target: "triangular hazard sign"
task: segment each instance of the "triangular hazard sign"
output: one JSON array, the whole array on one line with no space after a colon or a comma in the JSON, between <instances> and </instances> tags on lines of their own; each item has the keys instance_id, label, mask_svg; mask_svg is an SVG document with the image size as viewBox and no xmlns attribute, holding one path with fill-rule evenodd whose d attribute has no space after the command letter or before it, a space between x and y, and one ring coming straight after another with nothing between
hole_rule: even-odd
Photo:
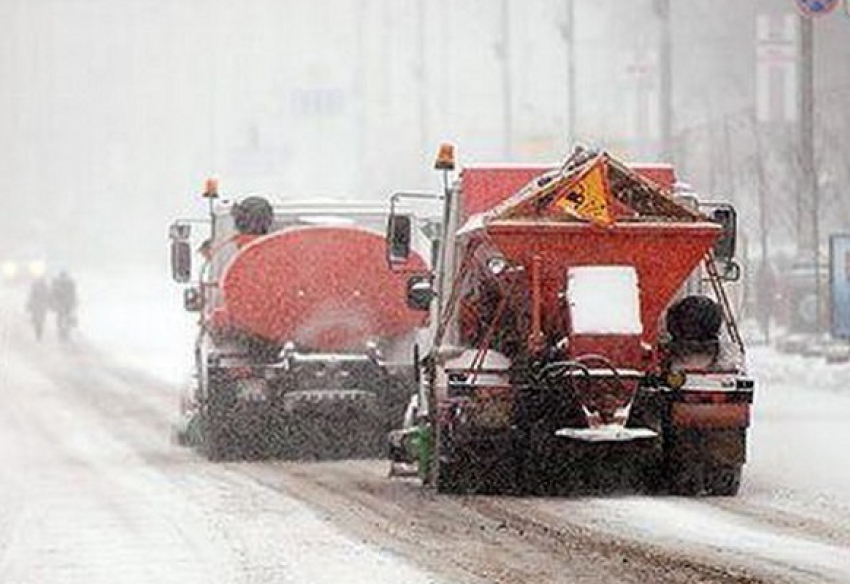
<instances>
[{"instance_id":1,"label":"triangular hazard sign","mask_svg":"<svg viewBox=\"0 0 850 584\"><path fill-rule=\"evenodd\" d=\"M611 225L615 219L611 209L612 202L607 179L607 158L603 153L575 167L564 166L534 180L517 193L492 210L487 219L519 219L524 218L547 219L555 221L567 221L584 220L603 225Z\"/></svg>"},{"instance_id":2,"label":"triangular hazard sign","mask_svg":"<svg viewBox=\"0 0 850 584\"><path fill-rule=\"evenodd\" d=\"M569 181L562 181L553 192L553 206L564 210L568 210L595 223L603 225L610 225L614 220L610 209L611 199L606 177L606 162L604 156L599 156L594 161L587 165L583 171Z\"/></svg>"}]
</instances>

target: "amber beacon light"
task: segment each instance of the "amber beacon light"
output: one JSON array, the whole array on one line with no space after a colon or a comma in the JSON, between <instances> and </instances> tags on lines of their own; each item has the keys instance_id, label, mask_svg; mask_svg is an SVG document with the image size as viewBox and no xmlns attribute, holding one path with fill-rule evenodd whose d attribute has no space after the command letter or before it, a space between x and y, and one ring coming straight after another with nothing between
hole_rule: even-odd
<instances>
[{"instance_id":1,"label":"amber beacon light","mask_svg":"<svg viewBox=\"0 0 850 584\"><path fill-rule=\"evenodd\" d=\"M213 199L218 197L218 179L214 178L208 178L205 182L204 190L202 196L205 198Z\"/></svg>"},{"instance_id":2,"label":"amber beacon light","mask_svg":"<svg viewBox=\"0 0 850 584\"><path fill-rule=\"evenodd\" d=\"M448 143L444 143L440 145L434 167L438 170L446 170L450 171L455 169L455 152L454 145Z\"/></svg>"}]
</instances>

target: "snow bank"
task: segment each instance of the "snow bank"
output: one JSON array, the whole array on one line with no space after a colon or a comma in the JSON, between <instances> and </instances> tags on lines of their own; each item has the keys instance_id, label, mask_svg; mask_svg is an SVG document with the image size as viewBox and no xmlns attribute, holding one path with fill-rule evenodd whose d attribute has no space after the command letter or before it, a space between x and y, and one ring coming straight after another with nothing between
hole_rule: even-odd
<instances>
[{"instance_id":1,"label":"snow bank","mask_svg":"<svg viewBox=\"0 0 850 584\"><path fill-rule=\"evenodd\" d=\"M802 491L805 497L814 499L829 497L844 502L850 511L850 466L847 462L847 446L850 442L850 365L828 364L821 359L782 354L765 347L758 347L750 352L750 369L757 383L747 472L749 479L745 486L750 492ZM850 527L850 514L844 520Z\"/></svg>"}]
</instances>

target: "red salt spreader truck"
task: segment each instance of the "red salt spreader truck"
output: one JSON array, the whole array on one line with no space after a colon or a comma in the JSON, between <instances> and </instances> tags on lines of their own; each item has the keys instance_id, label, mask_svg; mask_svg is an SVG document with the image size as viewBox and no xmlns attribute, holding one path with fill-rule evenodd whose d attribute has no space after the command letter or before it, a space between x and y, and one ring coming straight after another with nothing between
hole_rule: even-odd
<instances>
[{"instance_id":1,"label":"red salt spreader truck","mask_svg":"<svg viewBox=\"0 0 850 584\"><path fill-rule=\"evenodd\" d=\"M414 387L409 363L399 366L395 354L408 355L415 330L424 323L424 315L404 305L404 278L386 267L384 233L387 216L383 206L336 201L271 204L265 198L250 196L237 202L217 198L217 185L209 183L205 195L209 200L209 218L205 221L177 221L170 227L172 276L178 283L192 283L193 229L198 222L207 236L197 250L201 264L197 281L184 289L184 308L199 314L194 388L184 404L184 421L177 440L197 444L214 460L267 457L327 459L376 456L386 453L386 435L403 413ZM407 265L413 270L427 269L423 258L412 252Z\"/></svg>"},{"instance_id":2,"label":"red salt spreader truck","mask_svg":"<svg viewBox=\"0 0 850 584\"><path fill-rule=\"evenodd\" d=\"M675 197L672 167L630 167L607 154L578 149L559 167L467 166L452 185L454 150L443 146L436 167L444 171L443 233L436 270L408 277L407 304L431 312L427 338L415 350L420 391L408 406L403 429L391 433L392 473L416 472L440 492L557 494L633 490L698 495L735 495L739 489L754 386L744 369L744 350L723 285L741 274L734 261L735 211L725 203L702 204L692 195ZM393 211L387 228L389 263L407 261L411 218ZM404 195L393 195L393 207Z\"/></svg>"}]
</instances>

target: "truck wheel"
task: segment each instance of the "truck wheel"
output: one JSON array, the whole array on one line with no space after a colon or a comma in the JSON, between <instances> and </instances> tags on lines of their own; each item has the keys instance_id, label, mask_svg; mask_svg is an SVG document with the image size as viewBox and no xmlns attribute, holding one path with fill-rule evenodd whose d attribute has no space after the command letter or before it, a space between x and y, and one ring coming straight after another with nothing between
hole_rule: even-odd
<instances>
[{"instance_id":1,"label":"truck wheel","mask_svg":"<svg viewBox=\"0 0 850 584\"><path fill-rule=\"evenodd\" d=\"M742 474L742 465L719 466L708 464L689 463L683 468L672 474L670 478L670 491L674 494L684 496L735 496L738 492L740 487Z\"/></svg>"},{"instance_id":2,"label":"truck wheel","mask_svg":"<svg viewBox=\"0 0 850 584\"><path fill-rule=\"evenodd\" d=\"M217 375L211 375L208 387L208 395L205 403L202 408L202 417L203 449L208 459L214 461L238 460L241 456L237 438L234 432L232 414L228 397L221 386L222 382L216 379Z\"/></svg>"},{"instance_id":3,"label":"truck wheel","mask_svg":"<svg viewBox=\"0 0 850 584\"><path fill-rule=\"evenodd\" d=\"M733 465L731 466L724 466L714 467L705 471L705 480L706 494L712 496L735 496L739 492L742 475L742 465Z\"/></svg>"},{"instance_id":4,"label":"truck wheel","mask_svg":"<svg viewBox=\"0 0 850 584\"><path fill-rule=\"evenodd\" d=\"M381 434L385 436L402 425L411 396L415 394L416 388L402 379L394 377L389 377L386 384L382 389L380 402L381 406L380 416ZM379 454L385 454L389 447L386 439L381 439Z\"/></svg>"},{"instance_id":5,"label":"truck wheel","mask_svg":"<svg viewBox=\"0 0 850 584\"><path fill-rule=\"evenodd\" d=\"M204 451L208 459L216 462L230 460L234 459L234 446L229 438L228 434L220 420L214 420L207 416L204 425Z\"/></svg>"},{"instance_id":6,"label":"truck wheel","mask_svg":"<svg viewBox=\"0 0 850 584\"><path fill-rule=\"evenodd\" d=\"M449 460L442 459L437 462L436 475L437 491L444 493L490 495L518 494L524 490L518 481L516 460L509 448L500 450L476 444L458 447L454 446Z\"/></svg>"},{"instance_id":7,"label":"truck wheel","mask_svg":"<svg viewBox=\"0 0 850 584\"><path fill-rule=\"evenodd\" d=\"M745 459L746 437L745 431L740 429L726 430L680 430L670 437L668 444L666 468L671 492L686 496L734 496L739 491L743 464Z\"/></svg>"},{"instance_id":8,"label":"truck wheel","mask_svg":"<svg viewBox=\"0 0 850 584\"><path fill-rule=\"evenodd\" d=\"M202 422L203 440L203 449L209 461L220 461L237 460L241 458L240 448L236 437L233 432L229 421L223 408L207 404L207 411Z\"/></svg>"},{"instance_id":9,"label":"truck wheel","mask_svg":"<svg viewBox=\"0 0 850 584\"><path fill-rule=\"evenodd\" d=\"M468 466L460 455L461 454L452 442L451 436L446 429L438 425L435 450L433 454L433 475L434 485L438 493L453 494L459 494L466 493L469 489Z\"/></svg>"},{"instance_id":10,"label":"truck wheel","mask_svg":"<svg viewBox=\"0 0 850 584\"><path fill-rule=\"evenodd\" d=\"M456 464L447 463L437 464L435 475L435 484L437 492L445 494L459 494L465 492L464 482L461 478L461 473Z\"/></svg>"},{"instance_id":11,"label":"truck wheel","mask_svg":"<svg viewBox=\"0 0 850 584\"><path fill-rule=\"evenodd\" d=\"M669 490L671 494L682 496L693 497L703 494L704 490L704 473L702 465L692 462L684 462L674 469L670 469L668 478Z\"/></svg>"}]
</instances>

